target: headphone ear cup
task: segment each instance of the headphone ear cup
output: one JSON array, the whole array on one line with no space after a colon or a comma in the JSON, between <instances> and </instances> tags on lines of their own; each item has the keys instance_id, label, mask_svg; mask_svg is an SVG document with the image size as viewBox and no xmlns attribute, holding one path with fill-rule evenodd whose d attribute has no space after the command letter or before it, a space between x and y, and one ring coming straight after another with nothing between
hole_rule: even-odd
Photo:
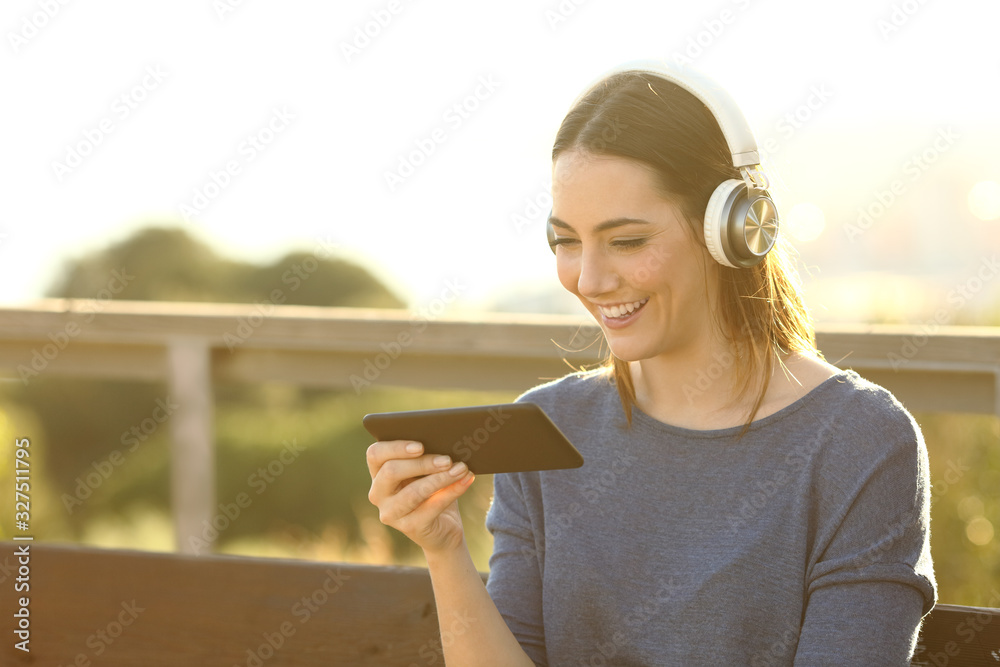
<instances>
[{"instance_id":1,"label":"headphone ear cup","mask_svg":"<svg viewBox=\"0 0 1000 667\"><path fill-rule=\"evenodd\" d=\"M738 179L729 179L720 184L713 192L707 205L704 223L704 236L707 248L714 259L720 264L733 268L741 268L728 257L733 251L729 248L730 214L736 201L741 195L745 198L746 184Z\"/></svg>"},{"instance_id":2,"label":"headphone ear cup","mask_svg":"<svg viewBox=\"0 0 1000 667\"><path fill-rule=\"evenodd\" d=\"M720 184L713 193L706 208L704 231L706 245L713 258L722 265L734 268L749 268L761 262L773 246L777 238L779 223L776 207L766 191L758 189L750 190L742 180L730 179Z\"/></svg>"}]
</instances>

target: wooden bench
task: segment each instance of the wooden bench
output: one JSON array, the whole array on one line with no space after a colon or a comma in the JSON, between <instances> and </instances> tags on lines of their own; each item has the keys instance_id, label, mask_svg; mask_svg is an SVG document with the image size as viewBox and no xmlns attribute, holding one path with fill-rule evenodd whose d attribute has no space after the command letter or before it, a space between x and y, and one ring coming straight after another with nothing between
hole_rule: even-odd
<instances>
[{"instance_id":1,"label":"wooden bench","mask_svg":"<svg viewBox=\"0 0 1000 667\"><path fill-rule=\"evenodd\" d=\"M108 550L5 541L0 544L0 588L4 665L133 667L142 666L249 667L363 665L411 667L443 664L440 642L467 630L469 619L445 619L443 638L439 633L430 580L425 569L222 556L193 556ZM925 621L916 664L940 666L1000 665L1000 609L975 608L940 604ZM30 654L15 648L18 604L15 588L19 565L15 549L30 544Z\"/></svg>"}]
</instances>

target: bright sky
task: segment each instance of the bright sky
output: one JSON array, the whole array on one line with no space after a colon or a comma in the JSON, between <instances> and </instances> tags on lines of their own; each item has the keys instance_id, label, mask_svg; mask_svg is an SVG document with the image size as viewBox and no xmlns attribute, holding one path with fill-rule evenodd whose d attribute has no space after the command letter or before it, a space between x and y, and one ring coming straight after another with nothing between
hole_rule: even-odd
<instances>
[{"instance_id":1,"label":"bright sky","mask_svg":"<svg viewBox=\"0 0 1000 667\"><path fill-rule=\"evenodd\" d=\"M117 240L150 223L181 224L231 257L264 261L323 241L375 271L418 307L452 288L470 305L536 280L558 285L544 234L552 138L571 101L597 74L627 59L684 55L730 90L763 142L771 139L771 160L782 187L778 195L805 248L844 236L833 222L841 207L849 215L899 174L908 155L931 149L942 128L958 128L962 172L954 184L977 219L1000 216L1000 147L994 127L1000 105L999 5L995 0L794 2L790 0L722 0L711 3L662 3L634 0L466 2L451 0L349 2L234 0L179 0L168 2L6 0L0 13L0 87L5 93L0 130L0 303L14 303L41 296L65 260ZM408 175L399 169L410 158L421 163ZM385 173L394 171L406 177L390 186Z\"/></svg>"}]
</instances>

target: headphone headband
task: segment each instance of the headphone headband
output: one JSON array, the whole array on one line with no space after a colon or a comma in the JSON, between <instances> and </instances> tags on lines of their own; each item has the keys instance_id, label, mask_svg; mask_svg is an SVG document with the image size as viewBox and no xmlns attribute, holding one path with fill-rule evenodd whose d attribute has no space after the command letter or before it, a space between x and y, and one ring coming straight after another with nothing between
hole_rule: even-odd
<instances>
[{"instance_id":1,"label":"headphone headband","mask_svg":"<svg viewBox=\"0 0 1000 667\"><path fill-rule=\"evenodd\" d=\"M776 207L767 192L768 180L760 167L760 155L753 131L733 98L713 80L698 70L662 60L647 59L627 62L604 73L575 100L571 108L575 109L581 100L610 76L628 72L647 73L671 82L692 95L704 104L716 120L731 153L733 166L739 170L743 180L733 178L725 180L716 187L709 199L704 217L704 237L707 250L720 264L733 268L749 268L761 262L774 245L778 235L779 219ZM555 234L550 221L546 226L550 246L555 253Z\"/></svg>"},{"instance_id":2,"label":"headphone headband","mask_svg":"<svg viewBox=\"0 0 1000 667\"><path fill-rule=\"evenodd\" d=\"M592 82L587 88L573 103L573 108L602 81L612 75L632 71L648 73L661 77L685 89L705 104L718 122L732 155L733 165L738 168L750 167L761 164L755 134L733 98L717 83L698 70L680 65L676 65L664 60L645 59L627 62L606 72Z\"/></svg>"}]
</instances>

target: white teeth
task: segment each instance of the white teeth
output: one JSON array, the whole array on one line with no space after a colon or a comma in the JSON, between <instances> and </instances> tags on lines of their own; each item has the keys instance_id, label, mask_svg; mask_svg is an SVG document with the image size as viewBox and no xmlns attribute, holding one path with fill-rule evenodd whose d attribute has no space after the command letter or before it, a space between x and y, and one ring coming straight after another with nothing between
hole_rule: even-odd
<instances>
[{"instance_id":1,"label":"white teeth","mask_svg":"<svg viewBox=\"0 0 1000 667\"><path fill-rule=\"evenodd\" d=\"M625 304L616 305L609 308L603 307L599 307L601 311L606 317L617 318L630 314L641 307L649 299L647 298L638 301Z\"/></svg>"}]
</instances>

